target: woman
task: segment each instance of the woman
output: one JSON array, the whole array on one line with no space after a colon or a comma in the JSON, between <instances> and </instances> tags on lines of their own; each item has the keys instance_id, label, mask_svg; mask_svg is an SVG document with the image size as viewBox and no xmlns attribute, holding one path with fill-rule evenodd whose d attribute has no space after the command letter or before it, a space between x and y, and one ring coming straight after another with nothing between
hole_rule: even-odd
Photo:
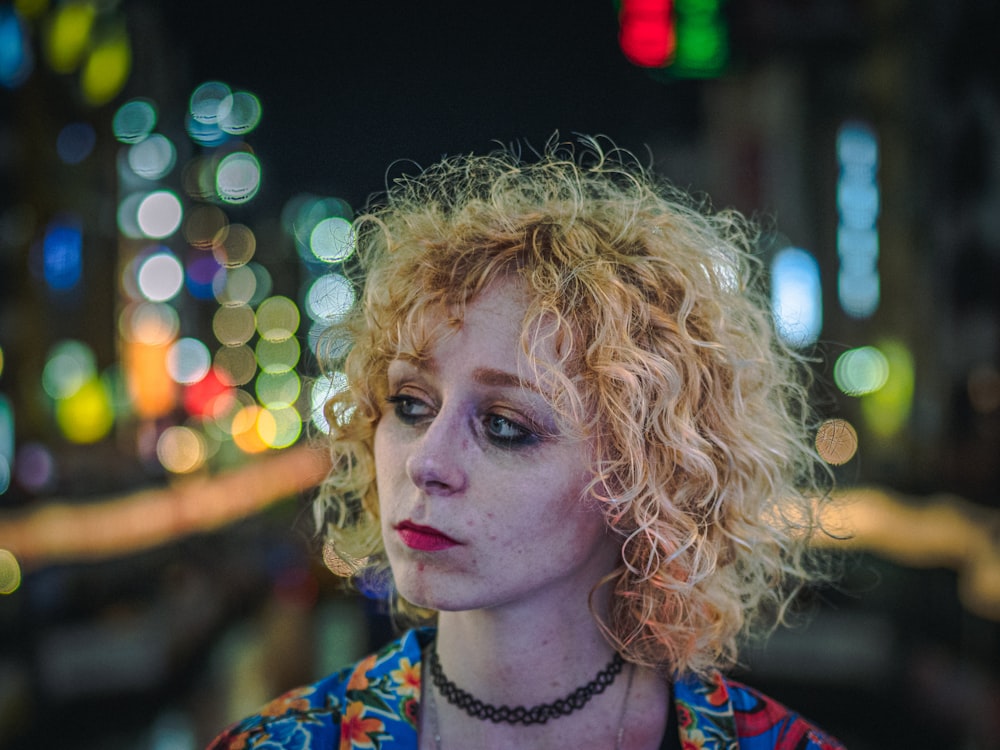
<instances>
[{"instance_id":1,"label":"woman","mask_svg":"<svg viewBox=\"0 0 1000 750\"><path fill-rule=\"evenodd\" d=\"M816 464L809 443L801 365L774 335L767 305L752 285L749 227L737 215L697 211L633 162L591 140L579 156L569 147L551 147L533 164L508 153L448 159L416 176L397 180L382 206L355 222L366 285L360 305L330 336L350 386L329 403L334 468L323 487L316 511L333 550L360 573L390 569L398 613L434 627L418 629L338 674L284 696L220 736L212 748L472 748L840 748L836 741L760 693L722 677L718 670L735 662L737 638L767 614L781 616L795 590L811 579L805 544L815 528Z\"/></svg>"}]
</instances>

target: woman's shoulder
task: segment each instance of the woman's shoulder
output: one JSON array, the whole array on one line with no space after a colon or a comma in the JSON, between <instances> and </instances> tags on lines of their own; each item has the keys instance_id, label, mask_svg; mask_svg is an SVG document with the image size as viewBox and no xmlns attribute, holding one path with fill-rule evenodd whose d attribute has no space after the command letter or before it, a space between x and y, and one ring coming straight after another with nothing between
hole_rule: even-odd
<instances>
[{"instance_id":1,"label":"woman's shoulder","mask_svg":"<svg viewBox=\"0 0 1000 750\"><path fill-rule=\"evenodd\" d=\"M843 745L800 714L758 690L716 672L704 676L689 675L676 679L674 687L679 727L682 738L689 739L696 747L698 741L708 739L738 741L739 750L844 750ZM733 745L722 742L719 746L728 747Z\"/></svg>"},{"instance_id":2,"label":"woman's shoulder","mask_svg":"<svg viewBox=\"0 0 1000 750\"><path fill-rule=\"evenodd\" d=\"M267 704L255 713L231 725L208 745L208 750L250 750L257 747L278 748L326 748L340 745L345 731L351 739L370 743L373 739L388 740L415 731L420 681L420 653L425 634L418 631L411 631L355 663L312 684L290 690Z\"/></svg>"}]
</instances>

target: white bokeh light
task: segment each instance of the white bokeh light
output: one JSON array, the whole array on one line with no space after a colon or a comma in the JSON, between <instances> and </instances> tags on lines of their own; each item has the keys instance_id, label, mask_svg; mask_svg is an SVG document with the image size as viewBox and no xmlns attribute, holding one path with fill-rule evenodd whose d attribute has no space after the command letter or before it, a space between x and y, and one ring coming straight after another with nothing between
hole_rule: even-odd
<instances>
[{"instance_id":1,"label":"white bokeh light","mask_svg":"<svg viewBox=\"0 0 1000 750\"><path fill-rule=\"evenodd\" d=\"M236 152L228 155L220 162L216 172L216 190L219 198L228 203L243 203L254 197L259 190L261 181L261 170L259 161L253 154L242 152Z\"/></svg>"},{"instance_id":2,"label":"white bokeh light","mask_svg":"<svg viewBox=\"0 0 1000 750\"><path fill-rule=\"evenodd\" d=\"M164 251L152 255L142 262L137 273L137 284L142 295L147 299L154 302L163 302L171 299L178 294L183 284L184 276L183 268L179 260L170 252Z\"/></svg>"},{"instance_id":3,"label":"white bokeh light","mask_svg":"<svg viewBox=\"0 0 1000 750\"><path fill-rule=\"evenodd\" d=\"M194 338L186 337L175 342L168 351L166 366L168 373L175 382L182 384L191 384L199 382L208 372L211 366L211 354L205 344Z\"/></svg>"},{"instance_id":4,"label":"white bokeh light","mask_svg":"<svg viewBox=\"0 0 1000 750\"><path fill-rule=\"evenodd\" d=\"M172 235L180 226L183 216L183 211L180 201L174 193L166 190L151 193L142 200L138 208L137 215L138 227L144 236L155 239L161 239Z\"/></svg>"},{"instance_id":5,"label":"white bokeh light","mask_svg":"<svg viewBox=\"0 0 1000 750\"><path fill-rule=\"evenodd\" d=\"M355 300L355 293L351 282L342 275L331 273L320 277L315 280L307 291L305 303L306 311L310 318L318 322L333 322L340 318L349 311Z\"/></svg>"}]
</instances>

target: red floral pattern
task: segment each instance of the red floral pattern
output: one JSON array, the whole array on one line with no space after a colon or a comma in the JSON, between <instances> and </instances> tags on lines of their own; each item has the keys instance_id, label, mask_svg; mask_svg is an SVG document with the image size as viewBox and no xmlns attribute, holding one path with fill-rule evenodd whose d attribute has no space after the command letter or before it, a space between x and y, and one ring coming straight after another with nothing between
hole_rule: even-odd
<instances>
[{"instance_id":1,"label":"red floral pattern","mask_svg":"<svg viewBox=\"0 0 1000 750\"><path fill-rule=\"evenodd\" d=\"M433 638L433 630L410 631L379 652L310 686L290 691L264 707L260 712L233 725L212 742L208 750L398 750L417 748L419 722L422 648ZM704 678L689 676L676 678L673 688L679 738L682 750L845 750L840 743L776 701L744 685L714 673Z\"/></svg>"}]
</instances>

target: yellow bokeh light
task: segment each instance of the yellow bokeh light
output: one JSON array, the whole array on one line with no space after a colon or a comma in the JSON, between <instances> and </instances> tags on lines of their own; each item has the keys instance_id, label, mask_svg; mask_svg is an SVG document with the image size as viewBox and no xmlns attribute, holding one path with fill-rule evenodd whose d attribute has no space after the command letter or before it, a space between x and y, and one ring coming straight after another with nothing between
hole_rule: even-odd
<instances>
[{"instance_id":1,"label":"yellow bokeh light","mask_svg":"<svg viewBox=\"0 0 1000 750\"><path fill-rule=\"evenodd\" d=\"M14 0L13 4L15 9L23 18L31 20L39 17L47 11L49 7L49 0Z\"/></svg>"},{"instance_id":2,"label":"yellow bokeh light","mask_svg":"<svg viewBox=\"0 0 1000 750\"><path fill-rule=\"evenodd\" d=\"M207 455L207 448L204 438L196 431L186 426L172 426L163 431L157 442L156 452L161 464L169 471L176 474L184 474L192 472L204 465Z\"/></svg>"},{"instance_id":3,"label":"yellow bokeh light","mask_svg":"<svg viewBox=\"0 0 1000 750\"><path fill-rule=\"evenodd\" d=\"M256 237L250 228L242 224L233 224L221 228L213 240L212 247L213 253L218 263L225 268L234 268L245 265L252 259L256 249Z\"/></svg>"},{"instance_id":4,"label":"yellow bokeh light","mask_svg":"<svg viewBox=\"0 0 1000 750\"><path fill-rule=\"evenodd\" d=\"M5 549L0 549L0 594L8 595L14 592L19 588L21 581L21 572L19 564L13 553Z\"/></svg>"},{"instance_id":5,"label":"yellow bokeh light","mask_svg":"<svg viewBox=\"0 0 1000 750\"><path fill-rule=\"evenodd\" d=\"M879 438L886 439L893 437L901 430L907 421L911 412L914 392L914 366L912 354L902 341L887 340L877 344L888 363L888 376L883 388L861 397L861 410L869 430Z\"/></svg>"},{"instance_id":6,"label":"yellow bokeh light","mask_svg":"<svg viewBox=\"0 0 1000 750\"><path fill-rule=\"evenodd\" d=\"M212 422L222 437L232 437L235 418L244 408L256 406L256 402L252 395L241 389L232 389L225 394L217 398L212 404L211 415Z\"/></svg>"},{"instance_id":7,"label":"yellow bokeh light","mask_svg":"<svg viewBox=\"0 0 1000 750\"><path fill-rule=\"evenodd\" d=\"M226 346L239 346L249 341L255 330L255 319L253 310L245 304L230 306L222 306L218 308L213 317L212 325L214 333L218 341Z\"/></svg>"},{"instance_id":8,"label":"yellow bokeh light","mask_svg":"<svg viewBox=\"0 0 1000 750\"><path fill-rule=\"evenodd\" d=\"M112 100L120 93L128 79L132 63L132 53L130 41L124 28L120 28L97 44L91 52L84 66L81 76L81 88L85 101L94 106L99 106Z\"/></svg>"},{"instance_id":9,"label":"yellow bokeh light","mask_svg":"<svg viewBox=\"0 0 1000 750\"><path fill-rule=\"evenodd\" d=\"M271 419L258 419L258 431L263 441L271 448L278 450L288 448L296 442L301 434L303 425L301 417L296 409L290 406L282 408L269 408L264 412Z\"/></svg>"},{"instance_id":10,"label":"yellow bokeh light","mask_svg":"<svg viewBox=\"0 0 1000 750\"><path fill-rule=\"evenodd\" d=\"M0 376L2 376L4 368L4 352L2 347L0 347Z\"/></svg>"},{"instance_id":11,"label":"yellow bokeh light","mask_svg":"<svg viewBox=\"0 0 1000 750\"><path fill-rule=\"evenodd\" d=\"M225 213L219 207L208 205L203 205L195 208L188 213L183 224L183 234L189 244L200 249L211 249L215 238L228 227L229 221Z\"/></svg>"},{"instance_id":12,"label":"yellow bokeh light","mask_svg":"<svg viewBox=\"0 0 1000 750\"><path fill-rule=\"evenodd\" d=\"M84 444L97 442L109 433L113 424L114 416L110 394L101 379L95 376L83 384L74 394L57 402L55 409L55 418L64 435L72 442Z\"/></svg>"},{"instance_id":13,"label":"yellow bokeh light","mask_svg":"<svg viewBox=\"0 0 1000 750\"><path fill-rule=\"evenodd\" d=\"M232 419L232 434L234 443L245 453L254 454L266 451L268 447L265 436L273 438L277 431L273 416L263 408L251 405L243 408Z\"/></svg>"},{"instance_id":14,"label":"yellow bokeh light","mask_svg":"<svg viewBox=\"0 0 1000 750\"><path fill-rule=\"evenodd\" d=\"M257 365L253 350L244 344L240 346L224 347L216 352L214 363L220 378L225 385L234 386L247 384L253 377L256 372Z\"/></svg>"},{"instance_id":15,"label":"yellow bokeh light","mask_svg":"<svg viewBox=\"0 0 1000 750\"><path fill-rule=\"evenodd\" d=\"M70 73L78 67L87 49L96 16L95 3L84 0L70 0L60 6L55 12L48 27L44 42L45 53L50 66L56 73Z\"/></svg>"},{"instance_id":16,"label":"yellow bokeh light","mask_svg":"<svg viewBox=\"0 0 1000 750\"><path fill-rule=\"evenodd\" d=\"M273 342L283 341L294 335L298 328L301 318L298 308L292 300L283 296L275 296L264 300L257 308L256 325L262 339Z\"/></svg>"},{"instance_id":17,"label":"yellow bokeh light","mask_svg":"<svg viewBox=\"0 0 1000 750\"><path fill-rule=\"evenodd\" d=\"M301 380L296 372L290 370L279 373L260 372L256 380L256 391L259 401L268 408L285 408L293 405L299 397L301 390Z\"/></svg>"},{"instance_id":18,"label":"yellow bokeh light","mask_svg":"<svg viewBox=\"0 0 1000 750\"><path fill-rule=\"evenodd\" d=\"M166 304L144 302L127 306L119 316L119 332L126 341L140 343L152 346L172 343L180 328L179 316L174 308Z\"/></svg>"},{"instance_id":19,"label":"yellow bokeh light","mask_svg":"<svg viewBox=\"0 0 1000 750\"><path fill-rule=\"evenodd\" d=\"M262 371L273 374L286 372L293 369L298 364L301 354L301 348L296 337L290 337L280 341L273 341L263 338L258 341L255 348L257 360Z\"/></svg>"}]
</instances>

